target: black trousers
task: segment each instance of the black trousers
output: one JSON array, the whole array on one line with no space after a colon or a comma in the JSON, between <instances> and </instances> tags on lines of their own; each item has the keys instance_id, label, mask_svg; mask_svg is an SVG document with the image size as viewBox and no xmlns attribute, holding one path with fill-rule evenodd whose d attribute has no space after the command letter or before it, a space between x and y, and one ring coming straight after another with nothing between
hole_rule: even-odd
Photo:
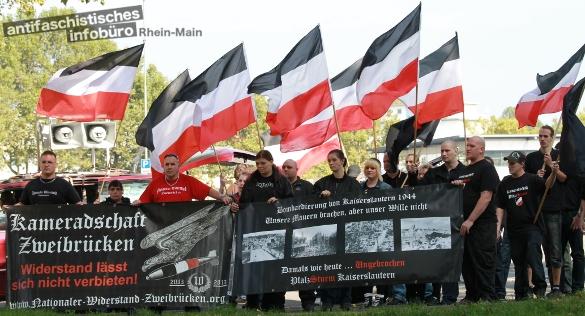
<instances>
[{"instance_id":1,"label":"black trousers","mask_svg":"<svg viewBox=\"0 0 585 316\"><path fill-rule=\"evenodd\" d=\"M260 299L260 295L256 294L246 295L246 303L245 308L256 309L260 308L263 310L284 310L285 298L285 292L276 292L272 293L266 293L262 294L262 299Z\"/></svg>"},{"instance_id":2,"label":"black trousers","mask_svg":"<svg viewBox=\"0 0 585 316\"><path fill-rule=\"evenodd\" d=\"M466 299L473 302L480 300L495 300L495 294L496 247L496 222L485 221L475 222L464 241L464 253L462 271L466 289Z\"/></svg>"},{"instance_id":3,"label":"black trousers","mask_svg":"<svg viewBox=\"0 0 585 316\"><path fill-rule=\"evenodd\" d=\"M314 304L316 299L315 290L300 290L299 293L299 298L301 299L301 303L304 308L306 305L310 305Z\"/></svg>"},{"instance_id":4,"label":"black trousers","mask_svg":"<svg viewBox=\"0 0 585 316\"><path fill-rule=\"evenodd\" d=\"M529 289L527 268L531 266L532 272L532 280L536 290L542 290L542 294L547 286L544 269L542 262L542 257L541 248L543 239L542 232L536 229L519 233L509 233L509 237L512 261L514 262L515 272L515 279L514 288L516 300L521 300L528 297Z\"/></svg>"},{"instance_id":5,"label":"black trousers","mask_svg":"<svg viewBox=\"0 0 585 316\"><path fill-rule=\"evenodd\" d=\"M337 304L351 304L351 288L332 288L326 289L319 290L319 295L320 295L323 306L331 306Z\"/></svg>"}]
</instances>

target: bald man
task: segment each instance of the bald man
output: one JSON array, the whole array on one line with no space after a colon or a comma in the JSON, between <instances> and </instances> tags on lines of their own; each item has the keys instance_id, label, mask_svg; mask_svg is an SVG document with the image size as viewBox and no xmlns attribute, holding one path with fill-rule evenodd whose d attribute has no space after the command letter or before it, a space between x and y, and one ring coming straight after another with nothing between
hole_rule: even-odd
<instances>
[{"instance_id":1,"label":"bald man","mask_svg":"<svg viewBox=\"0 0 585 316\"><path fill-rule=\"evenodd\" d=\"M441 159L444 164L438 167L429 169L421 181L421 184L431 184L448 183L458 178L465 168L465 167L458 159L458 149L456 143L450 140L442 142L440 149ZM458 282L451 282L453 283L433 284L433 296L438 299L440 298L440 290L442 287L442 304L447 305L456 304L459 293L459 287Z\"/></svg>"},{"instance_id":2,"label":"bald man","mask_svg":"<svg viewBox=\"0 0 585 316\"><path fill-rule=\"evenodd\" d=\"M466 150L466 156L469 164L452 183L463 186L463 201L464 221L460 229L461 235L465 237L464 244L464 253L462 271L465 283L466 291L465 301L476 302L480 300L495 300L496 241L497 231L497 219L492 197L495 193L499 183L499 178L494 166L484 159L485 151L485 142L483 138L475 136L467 139Z\"/></svg>"},{"instance_id":3,"label":"bald man","mask_svg":"<svg viewBox=\"0 0 585 316\"><path fill-rule=\"evenodd\" d=\"M309 182L300 178L298 175L298 167L296 161L289 159L283 163L282 168L284 174L291 186L293 193L294 197L300 197L311 196L313 192L313 185Z\"/></svg>"},{"instance_id":4,"label":"bald man","mask_svg":"<svg viewBox=\"0 0 585 316\"><path fill-rule=\"evenodd\" d=\"M296 161L289 159L283 163L282 168L284 174L291 186L292 192L295 197L304 197L313 195L313 185L309 182L298 177L298 167ZM314 309L316 297L314 290L299 290L299 296L301 300L302 307L304 311L313 311Z\"/></svg>"}]
</instances>

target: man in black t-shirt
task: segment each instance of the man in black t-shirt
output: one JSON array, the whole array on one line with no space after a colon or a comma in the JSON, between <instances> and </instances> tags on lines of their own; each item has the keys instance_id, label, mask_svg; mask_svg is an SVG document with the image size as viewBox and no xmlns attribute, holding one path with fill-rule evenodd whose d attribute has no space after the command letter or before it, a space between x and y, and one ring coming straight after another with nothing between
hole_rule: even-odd
<instances>
[{"instance_id":1,"label":"man in black t-shirt","mask_svg":"<svg viewBox=\"0 0 585 316\"><path fill-rule=\"evenodd\" d=\"M458 149L456 143L450 140L442 142L440 149L441 151L441 159L443 163L441 166L429 169L421 181L421 185L430 184L448 183L458 178L460 173L466 168L458 159ZM451 283L433 284L434 297L440 298L440 289L441 287L443 292L441 304L445 305L450 305L456 303L459 292L459 287L458 282L449 282Z\"/></svg>"},{"instance_id":2,"label":"man in black t-shirt","mask_svg":"<svg viewBox=\"0 0 585 316\"><path fill-rule=\"evenodd\" d=\"M532 281L535 287L534 294L538 297L543 298L547 286L542 261L541 248L543 237L544 224L541 217L534 223L536 213L541 196L544 192L545 187L544 180L536 175L524 172L524 165L527 157L521 152L515 151L503 159L508 161L510 175L504 178L500 184L496 198L498 227L502 221L505 212L506 218L506 228L509 238L511 250L511 255L515 268L515 282L514 287L516 300L522 300L529 297L528 267L532 268Z\"/></svg>"},{"instance_id":3,"label":"man in black t-shirt","mask_svg":"<svg viewBox=\"0 0 585 316\"><path fill-rule=\"evenodd\" d=\"M566 181L567 177L565 173L560 170L556 162L559 152L552 147L554 138L554 129L547 125L540 127L538 137L540 146L539 150L528 154L526 158L525 172L536 174L546 180L554 173L556 177L556 181L552 184L546 197L542 209L542 215L545 223L544 248L547 267L551 270L549 276L549 280L551 284L551 291L550 295L554 297L561 295L560 284L563 251L561 247L562 243L561 238L561 234L562 218L561 214L564 198L564 192L562 183Z\"/></svg>"},{"instance_id":4,"label":"man in black t-shirt","mask_svg":"<svg viewBox=\"0 0 585 316\"><path fill-rule=\"evenodd\" d=\"M466 146L466 156L470 164L460 173L458 178L451 183L463 186L463 201L464 221L461 226L460 231L461 235L465 237L464 244L464 253L462 271L466 289L465 300L473 302L480 300L495 300L496 239L497 231L495 208L491 201L500 180L494 166L484 159L485 147L485 142L482 137L475 136L468 138Z\"/></svg>"},{"instance_id":5,"label":"man in black t-shirt","mask_svg":"<svg viewBox=\"0 0 585 316\"><path fill-rule=\"evenodd\" d=\"M79 195L70 183L62 178L56 176L57 160L56 154L49 150L41 154L40 159L41 173L39 177L29 182L25 187L20 198L20 205L55 204L82 204Z\"/></svg>"}]
</instances>

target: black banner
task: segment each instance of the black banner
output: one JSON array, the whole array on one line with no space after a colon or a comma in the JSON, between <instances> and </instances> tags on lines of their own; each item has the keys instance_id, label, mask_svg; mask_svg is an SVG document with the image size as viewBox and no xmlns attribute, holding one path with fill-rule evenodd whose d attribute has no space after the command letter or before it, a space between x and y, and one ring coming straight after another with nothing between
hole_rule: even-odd
<instances>
[{"instance_id":1,"label":"black banner","mask_svg":"<svg viewBox=\"0 0 585 316\"><path fill-rule=\"evenodd\" d=\"M218 203L205 201L187 203L147 204L139 207L125 206L64 206L46 205L11 207L8 213L8 307L13 308L41 308L74 309L158 306L208 306L227 302L226 294L230 275L230 250L232 243L232 216L228 207Z\"/></svg>"},{"instance_id":2,"label":"black banner","mask_svg":"<svg viewBox=\"0 0 585 316\"><path fill-rule=\"evenodd\" d=\"M460 276L463 251L463 241L458 228L462 222L462 190L452 185L432 185L375 192L368 195L349 196L339 199L292 199L282 200L276 205L255 202L239 212L237 225L236 280L236 293L250 294L333 287L430 282L457 282Z\"/></svg>"}]
</instances>

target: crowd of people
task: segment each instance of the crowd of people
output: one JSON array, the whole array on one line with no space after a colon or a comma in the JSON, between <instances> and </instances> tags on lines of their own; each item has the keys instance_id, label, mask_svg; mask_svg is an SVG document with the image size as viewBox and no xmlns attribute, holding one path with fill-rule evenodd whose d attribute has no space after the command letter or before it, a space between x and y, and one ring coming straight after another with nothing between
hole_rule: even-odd
<instances>
[{"instance_id":1,"label":"crowd of people","mask_svg":"<svg viewBox=\"0 0 585 316\"><path fill-rule=\"evenodd\" d=\"M465 148L465 163L459 160L459 150L455 142L448 140L442 143L440 149L441 165L419 164L416 156L410 153L406 158L406 172L398 169L386 153L382 162L375 158L367 159L363 165L364 181L360 183L347 172L347 158L342 150L331 150L326 159L331 172L313 184L299 177L295 160L286 160L282 166L276 166L271 153L265 149L257 153L255 170L245 166L238 166L234 173L234 183L230 185L223 178L218 192L190 176L179 173L178 156L170 154L163 158L164 177L152 181L135 204L200 200L210 197L229 205L234 215L244 209L246 203L276 203L280 198L316 196L326 199L357 193L367 194L371 191L441 183L450 183L463 189L463 223L457 228L464 239L462 274L465 286L465 296L459 303L463 303L504 299L510 261L514 262L515 271L514 292L516 301L532 297L557 297L583 290L585 269L583 243L585 192L582 180L572 176L568 167L558 164L559 152L553 147L554 129L544 125L539 131L540 149L528 154L513 150L506 158L509 174L501 182L491 159L485 156L485 141L477 136L467 138ZM41 176L26 186L20 199L20 204L79 204L80 198L68 182L55 176L56 154L47 150L41 156ZM385 295L387 304L398 305L414 301L448 305L458 303L459 292L458 281L452 283L375 285L377 293ZM299 291L302 306L305 311L314 310L316 297L320 297L322 310L331 310L335 304L346 310L354 303L363 302L365 293L373 293L373 286ZM245 308L267 310L284 310L284 291L246 296ZM131 203L123 197L122 184L113 180L108 187L110 197L104 204ZM563 266L568 259L562 255L570 245L571 273L564 273ZM546 262L546 270L542 263L543 251ZM566 285L565 279L571 279L570 286Z\"/></svg>"}]
</instances>

